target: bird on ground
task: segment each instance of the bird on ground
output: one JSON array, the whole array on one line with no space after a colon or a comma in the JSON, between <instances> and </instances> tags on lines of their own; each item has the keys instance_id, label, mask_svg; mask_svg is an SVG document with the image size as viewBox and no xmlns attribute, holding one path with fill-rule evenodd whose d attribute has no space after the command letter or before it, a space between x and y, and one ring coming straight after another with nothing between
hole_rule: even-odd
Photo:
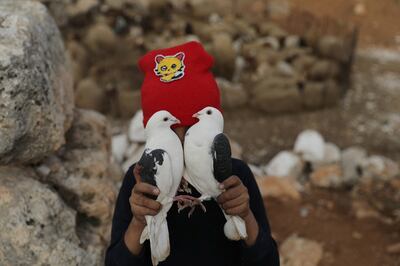
<instances>
[{"instance_id":1,"label":"bird on ground","mask_svg":"<svg viewBox=\"0 0 400 266\"><path fill-rule=\"evenodd\" d=\"M140 182L145 182L157 187L161 193L153 199L161 203L161 209L157 215L153 216L145 216L146 222L146 226L142 233L140 241L142 243L149 238L150 243L151 254L153 266L160 262L165 260L170 254L170 244L168 227L167 222L167 214L174 201L174 197L177 191L183 175L184 162L182 144L179 138L171 128L171 126L180 122L177 118L167 111L162 110L155 113L148 121L145 129L146 139L145 149L140 159L135 166L135 175Z\"/></svg>"},{"instance_id":2,"label":"bird on ground","mask_svg":"<svg viewBox=\"0 0 400 266\"><path fill-rule=\"evenodd\" d=\"M232 167L230 143L227 137L223 132L224 122L223 116L219 110L213 107L206 107L192 116L200 120L197 123L190 127L186 133L184 143L184 154L185 166L184 177L201 195L194 204L199 204L205 210L204 206L201 202L212 199L215 199L224 191L219 188L219 184L232 175ZM228 215L222 210L227 221L224 226L224 232L227 238L233 240L245 239L247 236L246 226L244 220L238 216L232 216Z\"/></svg>"}]
</instances>

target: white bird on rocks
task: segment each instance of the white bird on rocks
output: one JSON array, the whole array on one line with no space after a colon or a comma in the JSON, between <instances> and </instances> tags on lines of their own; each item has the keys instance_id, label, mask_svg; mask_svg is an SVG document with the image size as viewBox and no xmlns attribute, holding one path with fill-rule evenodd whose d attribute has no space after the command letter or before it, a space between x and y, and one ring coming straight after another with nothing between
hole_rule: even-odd
<instances>
[{"instance_id":1,"label":"white bird on rocks","mask_svg":"<svg viewBox=\"0 0 400 266\"><path fill-rule=\"evenodd\" d=\"M154 199L161 203L162 207L158 214L154 216L145 216L147 224L141 236L140 242L143 243L146 239L150 239L151 254L153 265L157 265L160 262L165 260L170 255L170 247L169 234L167 222L167 213L172 205L181 180L183 175L184 160L182 146L180 139L170 127L174 124L181 123L178 119L173 116L167 111L158 111L149 119L145 129L146 139L145 150L135 168L135 172L140 176L141 182L145 182L157 187L161 193Z\"/></svg>"},{"instance_id":2,"label":"white bird on rocks","mask_svg":"<svg viewBox=\"0 0 400 266\"><path fill-rule=\"evenodd\" d=\"M219 189L219 184L232 175L232 170L231 153L229 141L223 133L224 120L220 111L213 107L206 107L192 116L200 120L188 129L185 136L184 147L185 170L184 177L202 196L198 199L200 203L205 200L216 199L223 191ZM227 221L224 226L224 232L227 238L233 240L243 239L247 237L247 233L244 220L237 216L232 216L228 215L223 211Z\"/></svg>"}]
</instances>

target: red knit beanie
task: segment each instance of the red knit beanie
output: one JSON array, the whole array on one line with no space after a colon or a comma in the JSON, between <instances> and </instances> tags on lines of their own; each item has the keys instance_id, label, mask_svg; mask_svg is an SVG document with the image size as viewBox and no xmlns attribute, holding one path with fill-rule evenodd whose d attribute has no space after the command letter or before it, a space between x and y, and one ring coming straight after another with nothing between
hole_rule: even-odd
<instances>
[{"instance_id":1,"label":"red knit beanie","mask_svg":"<svg viewBox=\"0 0 400 266\"><path fill-rule=\"evenodd\" d=\"M214 61L211 55L208 54L200 43L192 41L175 47L150 51L139 60L139 67L145 76L141 89L141 98L143 113L143 123L145 127L148 120L155 112L162 110L167 110L181 121L181 124L174 126L190 126L197 122L197 119L192 117L193 114L208 106L211 106L221 110L219 90L213 75L210 71Z\"/></svg>"}]
</instances>

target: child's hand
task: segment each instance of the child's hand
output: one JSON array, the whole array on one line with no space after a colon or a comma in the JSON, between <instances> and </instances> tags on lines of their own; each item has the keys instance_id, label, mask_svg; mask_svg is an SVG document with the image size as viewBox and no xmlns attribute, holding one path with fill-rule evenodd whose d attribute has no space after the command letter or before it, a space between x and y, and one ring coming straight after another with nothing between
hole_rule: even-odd
<instances>
[{"instance_id":1,"label":"child's hand","mask_svg":"<svg viewBox=\"0 0 400 266\"><path fill-rule=\"evenodd\" d=\"M146 183L140 182L135 185L132 191L131 196L129 200L131 207L132 212L135 220L143 225L147 224L144 217L147 215L154 216L159 212L161 208L161 204L155 200L151 199L148 195L153 195L158 196L159 192L158 188Z\"/></svg>"},{"instance_id":2,"label":"child's hand","mask_svg":"<svg viewBox=\"0 0 400 266\"><path fill-rule=\"evenodd\" d=\"M239 216L245 220L249 215L251 213L249 205L249 196L247 187L243 185L239 177L235 176L231 176L219 185L221 189L225 189L225 191L218 196L217 201L224 210L226 214L235 216Z\"/></svg>"}]
</instances>

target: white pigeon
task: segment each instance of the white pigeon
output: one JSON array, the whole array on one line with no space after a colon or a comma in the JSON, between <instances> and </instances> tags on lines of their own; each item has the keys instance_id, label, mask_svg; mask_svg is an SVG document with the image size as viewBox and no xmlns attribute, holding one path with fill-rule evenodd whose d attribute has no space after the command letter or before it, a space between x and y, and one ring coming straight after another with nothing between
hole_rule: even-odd
<instances>
[{"instance_id":1,"label":"white pigeon","mask_svg":"<svg viewBox=\"0 0 400 266\"><path fill-rule=\"evenodd\" d=\"M231 155L229 141L223 133L224 121L223 117L220 111L213 107L207 107L192 116L200 120L188 129L185 136L184 147L184 153L185 167L184 178L201 194L200 201L208 200L212 198L216 199L223 191L219 189L219 184L232 174L231 169ZM233 240L243 239L247 237L247 233L245 223L243 219L237 216L232 216L228 215L222 210L227 221L224 227L224 232L227 238ZM223 177L221 177L220 170L222 166Z\"/></svg>"},{"instance_id":2,"label":"white pigeon","mask_svg":"<svg viewBox=\"0 0 400 266\"><path fill-rule=\"evenodd\" d=\"M169 232L167 222L167 213L171 207L176 193L183 175L184 162L182 145L180 139L171 129L171 125L181 122L167 111L158 111L149 119L145 129L146 139L145 150L135 169L136 174L139 173L141 181L154 185L160 190L160 194L154 199L161 203L162 207L158 215L145 217L147 224L141 236L140 241L142 244L146 239L150 240L151 253L153 265L157 265L159 262L163 261L169 256L170 252Z\"/></svg>"}]
</instances>

